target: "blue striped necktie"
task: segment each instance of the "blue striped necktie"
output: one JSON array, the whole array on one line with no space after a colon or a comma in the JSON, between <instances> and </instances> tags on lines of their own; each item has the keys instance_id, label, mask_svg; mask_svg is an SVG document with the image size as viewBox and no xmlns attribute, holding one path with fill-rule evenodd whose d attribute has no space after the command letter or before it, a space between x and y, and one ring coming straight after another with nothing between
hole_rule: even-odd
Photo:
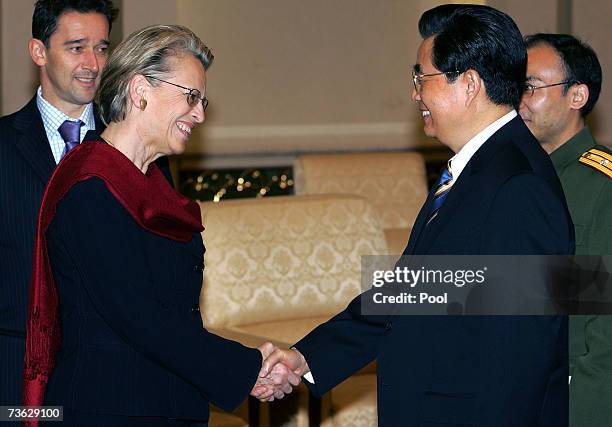
<instances>
[{"instance_id":1,"label":"blue striped necktie","mask_svg":"<svg viewBox=\"0 0 612 427\"><path fill-rule=\"evenodd\" d=\"M454 183L450 162L449 162L442 172L437 184L432 204L431 210L428 217L427 224L428 224L437 216L438 212Z\"/></svg>"}]
</instances>

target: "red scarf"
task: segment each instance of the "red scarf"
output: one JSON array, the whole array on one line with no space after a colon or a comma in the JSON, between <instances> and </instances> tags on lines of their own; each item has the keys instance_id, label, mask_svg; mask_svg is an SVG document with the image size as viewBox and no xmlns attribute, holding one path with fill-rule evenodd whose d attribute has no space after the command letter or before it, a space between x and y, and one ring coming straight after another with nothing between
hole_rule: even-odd
<instances>
[{"instance_id":1,"label":"red scarf","mask_svg":"<svg viewBox=\"0 0 612 427\"><path fill-rule=\"evenodd\" d=\"M194 202L173 190L157 166L152 162L145 176L133 163L120 152L106 143L96 142L87 142L70 151L53 174L46 188L39 213L36 239L34 248L32 277L29 292L29 298L23 396L24 405L43 405L47 382L52 372L61 342L58 293L54 282L47 249L46 232L55 214L57 205L65 194L77 183L93 177L101 178L110 192L121 203L140 226L153 233L174 240L186 242L192 238L192 233L203 230L199 206ZM38 425L37 421L29 425Z\"/></svg>"}]
</instances>

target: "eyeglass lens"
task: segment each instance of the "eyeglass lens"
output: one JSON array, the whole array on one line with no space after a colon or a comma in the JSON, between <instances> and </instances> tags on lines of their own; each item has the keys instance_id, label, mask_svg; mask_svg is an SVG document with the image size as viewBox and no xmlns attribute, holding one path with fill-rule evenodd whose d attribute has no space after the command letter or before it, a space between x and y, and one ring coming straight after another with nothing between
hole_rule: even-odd
<instances>
[{"instance_id":1,"label":"eyeglass lens","mask_svg":"<svg viewBox=\"0 0 612 427\"><path fill-rule=\"evenodd\" d=\"M200 91L196 89L192 89L188 94L187 92L187 101L190 106L194 107L201 100L202 102L203 108L205 111L208 105L208 100L206 97L202 97Z\"/></svg>"}]
</instances>

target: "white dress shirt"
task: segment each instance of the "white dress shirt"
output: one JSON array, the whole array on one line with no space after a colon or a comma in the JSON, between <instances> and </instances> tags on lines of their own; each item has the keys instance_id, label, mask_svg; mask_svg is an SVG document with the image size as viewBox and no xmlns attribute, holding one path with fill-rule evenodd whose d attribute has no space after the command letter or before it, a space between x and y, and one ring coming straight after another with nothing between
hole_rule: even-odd
<instances>
[{"instance_id":1,"label":"white dress shirt","mask_svg":"<svg viewBox=\"0 0 612 427\"><path fill-rule=\"evenodd\" d=\"M514 110L511 111L490 124L471 139L448 161L451 166L453 181L456 181L469 161L482 145L496 132L511 120L517 116L517 112Z\"/></svg>"},{"instance_id":2,"label":"white dress shirt","mask_svg":"<svg viewBox=\"0 0 612 427\"><path fill-rule=\"evenodd\" d=\"M86 105L80 117L74 118L68 116L52 105L42 97L42 88L39 86L37 92L36 102L41 115L44 127L56 164L58 164L61 158L65 148L65 143L58 130L61 124L66 120L75 121L79 119L85 123L80 129L80 141L82 141L87 131L95 129L95 122L92 102Z\"/></svg>"}]
</instances>

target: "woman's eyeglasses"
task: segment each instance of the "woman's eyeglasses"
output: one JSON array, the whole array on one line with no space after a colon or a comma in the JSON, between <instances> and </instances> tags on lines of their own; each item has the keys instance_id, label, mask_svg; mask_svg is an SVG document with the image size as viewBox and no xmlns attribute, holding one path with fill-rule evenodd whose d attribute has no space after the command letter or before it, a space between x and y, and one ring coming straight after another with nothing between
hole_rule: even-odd
<instances>
[{"instance_id":1,"label":"woman's eyeglasses","mask_svg":"<svg viewBox=\"0 0 612 427\"><path fill-rule=\"evenodd\" d=\"M189 92L184 93L185 96L186 94L188 106L195 107L199 101L201 101L204 112L207 107L209 102L206 96L202 96L200 91L198 89L190 88L185 87L165 80L160 79L156 77L146 75L145 77L151 79L166 83L174 86L178 87Z\"/></svg>"}]
</instances>

